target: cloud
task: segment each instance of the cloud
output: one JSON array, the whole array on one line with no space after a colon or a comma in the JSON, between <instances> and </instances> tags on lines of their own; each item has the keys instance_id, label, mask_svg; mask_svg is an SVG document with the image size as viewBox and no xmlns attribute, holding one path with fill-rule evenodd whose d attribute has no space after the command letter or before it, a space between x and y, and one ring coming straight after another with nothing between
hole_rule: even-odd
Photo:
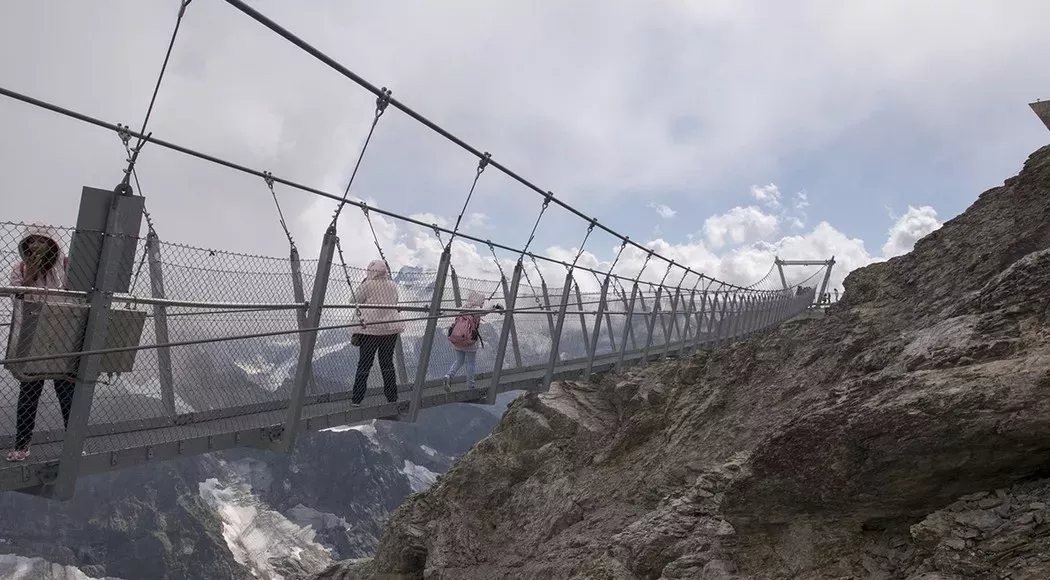
<instances>
[{"instance_id":1,"label":"cloud","mask_svg":"<svg viewBox=\"0 0 1050 580\"><path fill-rule=\"evenodd\" d=\"M763 186L751 186L751 194L761 203L766 206L775 209L780 207L780 192L778 187L774 183Z\"/></svg>"},{"instance_id":2,"label":"cloud","mask_svg":"<svg viewBox=\"0 0 1050 580\"><path fill-rule=\"evenodd\" d=\"M884 257L888 258L904 254L911 250L919 239L940 228L942 224L937 219L937 212L930 206L913 207L909 205L906 213L898 219L890 229L888 239L882 248Z\"/></svg>"},{"instance_id":3,"label":"cloud","mask_svg":"<svg viewBox=\"0 0 1050 580\"><path fill-rule=\"evenodd\" d=\"M696 191L687 204L676 204L674 223L700 223L711 214L733 215L731 194L762 176L804 173L828 153L875 121L885 130L924 135L944 157L958 152L962 169L983 163L988 142L1011 155L1030 151L1030 111L1004 117L1002 101L1037 90L1041 71L1029 55L1045 52L1049 42L1040 25L1050 17L1050 4L1036 0L1001 3L960 0L954 11L902 0L839 3L817 0L758 8L747 3L643 3L582 0L571 11L552 1L477 4L461 0L437 4L411 0L365 4L322 0L305 5L257 0L256 8L426 116L582 210L641 240L637 201ZM153 135L341 195L374 116L374 97L220 1L190 4L151 120ZM0 66L4 86L111 121L138 126L151 95L178 7L167 2L7 2L0 7ZM73 224L81 185L112 187L120 177L125 153L115 135L0 98L0 155L9 169L0 175L7 219ZM285 255L288 249L263 180L147 145L139 161L139 177L161 236L167 240L258 254ZM391 107L380 120L351 192L391 210L453 221L476 171L477 160ZM761 217L749 226L722 222L718 249L707 239L677 244L658 235L649 245L672 247L691 263L742 279L754 273L744 261L766 257L766 246L741 247L718 255L737 239L777 244L763 226L773 217L793 234L793 249L848 251L855 244L818 224L807 231L806 195L783 193L757 188L795 210L785 217L758 201ZM511 246L526 240L542 198L491 168L481 176L473 201L463 227ZM278 185L275 190L304 257L314 255L335 203ZM431 230L399 224L373 213L377 233L403 263L435 264L441 246ZM563 248L579 243L585 223L573 217L546 217L534 247ZM376 254L360 210L345 210L340 233L354 260ZM496 272L486 252L456 243L457 260L476 261L477 272ZM880 155L913 155L889 149L850 157L868 171L880 168ZM610 261L619 245L592 243L597 262ZM859 212L834 226L853 232L867 216ZM861 183L841 204L860 204L867 192ZM590 26L599 13L604 26Z\"/></svg>"},{"instance_id":4,"label":"cloud","mask_svg":"<svg viewBox=\"0 0 1050 580\"><path fill-rule=\"evenodd\" d=\"M778 218L774 215L764 213L758 208L754 206L741 207L737 206L724 214L707 218L703 226L703 233L708 243L716 249L731 244L740 244L765 239L777 232L778 226Z\"/></svg>"},{"instance_id":5,"label":"cloud","mask_svg":"<svg viewBox=\"0 0 1050 580\"><path fill-rule=\"evenodd\" d=\"M648 203L648 207L654 209L661 218L668 219L673 218L677 213L675 210L664 204L657 204L653 202Z\"/></svg>"}]
</instances>

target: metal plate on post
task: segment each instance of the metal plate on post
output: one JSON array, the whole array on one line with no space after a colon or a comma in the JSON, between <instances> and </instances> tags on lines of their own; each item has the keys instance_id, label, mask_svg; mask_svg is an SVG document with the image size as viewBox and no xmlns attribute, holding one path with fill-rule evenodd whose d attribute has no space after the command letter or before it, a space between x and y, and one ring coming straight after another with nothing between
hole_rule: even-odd
<instances>
[{"instance_id":1,"label":"metal plate on post","mask_svg":"<svg viewBox=\"0 0 1050 580\"><path fill-rule=\"evenodd\" d=\"M101 232L106 230L106 222L115 191L83 187L77 223L69 253L69 268L66 281L66 289L88 292L93 288L102 251ZM122 235L132 239L138 239L145 199L141 196L121 195L119 199L119 217L114 235ZM128 292L135 267L135 254L138 246L133 243L124 243L117 261L114 284L109 290L116 293Z\"/></svg>"},{"instance_id":2,"label":"metal plate on post","mask_svg":"<svg viewBox=\"0 0 1050 580\"><path fill-rule=\"evenodd\" d=\"M18 306L21 310L21 325L15 341L8 342L7 358L24 358L52 356L79 352L90 307L86 304L72 304L37 302L22 302ZM131 348L139 345L146 313L140 310L122 309L112 309L108 317L106 338L104 348ZM71 356L11 363L4 365L18 381L27 381L76 376L78 356ZM119 373L130 372L133 368L138 350L129 350L102 355L99 373Z\"/></svg>"}]
</instances>

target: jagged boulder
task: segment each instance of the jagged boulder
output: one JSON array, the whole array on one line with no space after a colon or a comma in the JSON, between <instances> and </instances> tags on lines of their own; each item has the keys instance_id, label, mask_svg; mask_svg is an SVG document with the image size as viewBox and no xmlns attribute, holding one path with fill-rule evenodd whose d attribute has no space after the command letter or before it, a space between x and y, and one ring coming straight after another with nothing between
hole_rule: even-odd
<instances>
[{"instance_id":1,"label":"jagged boulder","mask_svg":"<svg viewBox=\"0 0 1050 580\"><path fill-rule=\"evenodd\" d=\"M391 518L373 561L334 567L322 578L464 580L497 578L593 580L906 578L912 580L1045 577L1048 549L1042 542L1041 508L1022 512L974 492L1001 489L1044 475L1050 463L1050 347L1046 325L1050 271L1050 149L1034 152L1018 176L981 195L971 208L916 244L912 253L850 273L844 297L823 319L795 321L738 345L586 383L556 383L548 393L530 395L514 403L492 435L475 446L427 493L412 496Z\"/></svg>"}]
</instances>

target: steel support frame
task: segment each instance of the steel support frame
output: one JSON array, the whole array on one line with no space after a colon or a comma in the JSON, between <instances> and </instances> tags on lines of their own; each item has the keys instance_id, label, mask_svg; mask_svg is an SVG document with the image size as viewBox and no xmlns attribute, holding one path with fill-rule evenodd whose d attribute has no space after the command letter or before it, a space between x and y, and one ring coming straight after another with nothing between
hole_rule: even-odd
<instances>
[{"instance_id":1,"label":"steel support frame","mask_svg":"<svg viewBox=\"0 0 1050 580\"><path fill-rule=\"evenodd\" d=\"M606 313L607 297L610 281L610 277L607 275L601 287L600 296L593 332L590 343L588 346L587 365L583 376L584 380L589 380L592 373L594 361L600 336L602 322L602 318ZM615 348L611 352L615 352Z\"/></svg>"},{"instance_id":2,"label":"steel support frame","mask_svg":"<svg viewBox=\"0 0 1050 580\"><path fill-rule=\"evenodd\" d=\"M284 427L280 437L274 444L277 449L286 453L290 452L294 447L299 428L303 406L308 387L313 381L312 363L321 317L330 276L333 259L338 241L336 229L333 224L326 231L322 242L310 300L305 317L305 330L301 333L300 346L292 387L292 391Z\"/></svg>"},{"instance_id":3,"label":"steel support frame","mask_svg":"<svg viewBox=\"0 0 1050 580\"><path fill-rule=\"evenodd\" d=\"M514 311L523 270L523 265L520 259L513 270L509 293L506 289L506 279L503 279L505 291L505 305L504 318L502 326L491 379L485 402L489 405L495 405L500 378L502 374L508 340L514 330ZM520 356L515 348L515 353L518 358L517 367L521 367Z\"/></svg>"},{"instance_id":4,"label":"steel support frame","mask_svg":"<svg viewBox=\"0 0 1050 580\"><path fill-rule=\"evenodd\" d=\"M576 284L574 292L575 296L581 324L582 336L584 342L585 352L591 352L591 348L590 337L588 333L587 321L582 298L582 293L578 284Z\"/></svg>"},{"instance_id":5,"label":"steel support frame","mask_svg":"<svg viewBox=\"0 0 1050 580\"><path fill-rule=\"evenodd\" d=\"M548 323L549 331L552 341L555 331L555 326L554 317L551 311L551 304L548 286L543 278L541 276L541 288L544 306Z\"/></svg>"},{"instance_id":6,"label":"steel support frame","mask_svg":"<svg viewBox=\"0 0 1050 580\"><path fill-rule=\"evenodd\" d=\"M174 395L174 388L173 371L170 347L160 347L156 349L158 366L158 378L161 389L161 398L166 416L173 418L177 412ZM158 238L155 232L151 230L147 235L146 246L147 257L151 286L151 293L153 297L162 299L166 298L164 288L163 271ZM166 313L166 306L162 304L155 304L152 308L153 312L155 337L157 344L165 344L170 342L169 331Z\"/></svg>"},{"instance_id":7,"label":"steel support frame","mask_svg":"<svg viewBox=\"0 0 1050 580\"><path fill-rule=\"evenodd\" d=\"M693 317L695 313L696 288L691 290L689 299L684 314L682 339L678 351L678 357L688 353L691 346L694 341L691 333L693 330Z\"/></svg>"},{"instance_id":8,"label":"steel support frame","mask_svg":"<svg viewBox=\"0 0 1050 580\"><path fill-rule=\"evenodd\" d=\"M451 243L442 253L440 258L431 302L428 312L428 318L422 340L416 374L410 403L408 420L414 423L417 419L421 409L422 395L433 345L439 316L443 302L444 291L451 261Z\"/></svg>"},{"instance_id":9,"label":"steel support frame","mask_svg":"<svg viewBox=\"0 0 1050 580\"><path fill-rule=\"evenodd\" d=\"M293 297L296 303L301 304L306 304L303 279L302 276L300 256L296 247L293 244L290 249L290 266L292 278L293 293ZM300 330L305 330L307 327L307 311L309 304L305 307L296 309L297 324ZM308 386L308 392L315 393L314 382L311 376ZM300 349L302 349L304 344L305 334L299 333Z\"/></svg>"},{"instance_id":10,"label":"steel support frame","mask_svg":"<svg viewBox=\"0 0 1050 580\"><path fill-rule=\"evenodd\" d=\"M121 200L132 195L131 187L123 183L117 186L111 200L101 244L101 251L93 287L88 296L89 308L81 350L85 352L105 348L112 297L121 255L126 240L118 232L121 210ZM95 387L99 373L102 355L97 354L84 356L79 359L74 391L61 457L53 486L46 486L39 491L41 495L63 500L71 499L75 492L80 463L84 449Z\"/></svg>"},{"instance_id":11,"label":"steel support frame","mask_svg":"<svg viewBox=\"0 0 1050 580\"><path fill-rule=\"evenodd\" d=\"M659 306L663 289L662 285L657 288L647 326L647 334L643 357L643 366L648 365L650 352L655 332L655 323L660 310Z\"/></svg>"},{"instance_id":12,"label":"steel support frame","mask_svg":"<svg viewBox=\"0 0 1050 580\"><path fill-rule=\"evenodd\" d=\"M670 316L671 320L669 329L665 329L665 344L660 358L667 359L672 342L672 333L678 333L676 343L680 342L682 338L680 330L678 328L677 318L678 314L678 308L681 297L681 288L676 288L675 294L671 301L671 309Z\"/></svg>"},{"instance_id":13,"label":"steel support frame","mask_svg":"<svg viewBox=\"0 0 1050 580\"><path fill-rule=\"evenodd\" d=\"M521 273L519 271L518 276L519 281L517 285L513 285L513 293L509 287L505 276L501 274L501 285L503 290L505 302L516 304L518 291L520 284ZM522 361L516 325L512 323L510 327L510 339L514 354L516 367L522 367ZM511 306L505 305L506 310L514 310Z\"/></svg>"},{"instance_id":14,"label":"steel support frame","mask_svg":"<svg viewBox=\"0 0 1050 580\"><path fill-rule=\"evenodd\" d=\"M637 280L635 280L632 286L632 291L629 303L625 302L626 311L625 314L625 322L623 336L615 368L616 373L622 371L627 349L628 337L633 337L633 314L637 296L639 289Z\"/></svg>"},{"instance_id":15,"label":"steel support frame","mask_svg":"<svg viewBox=\"0 0 1050 580\"><path fill-rule=\"evenodd\" d=\"M549 388L554 376L555 367L560 359L560 340L564 325L570 294L574 283L572 270L570 269L566 276L562 292L561 300L555 325L555 330L551 338L551 351L543 384L544 389Z\"/></svg>"},{"instance_id":16,"label":"steel support frame","mask_svg":"<svg viewBox=\"0 0 1050 580\"><path fill-rule=\"evenodd\" d=\"M705 329L705 317L707 313L707 305L711 302L708 298L710 283L707 288L700 290L700 307L697 312L696 319L696 328L693 341L691 347L691 352L695 352L702 348Z\"/></svg>"}]
</instances>

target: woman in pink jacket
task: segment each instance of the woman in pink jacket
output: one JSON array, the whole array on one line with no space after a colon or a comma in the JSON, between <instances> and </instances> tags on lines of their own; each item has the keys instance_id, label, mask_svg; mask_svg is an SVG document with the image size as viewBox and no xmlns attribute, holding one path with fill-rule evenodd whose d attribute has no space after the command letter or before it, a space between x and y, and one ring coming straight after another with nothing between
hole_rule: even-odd
<instances>
[{"instance_id":1,"label":"woman in pink jacket","mask_svg":"<svg viewBox=\"0 0 1050 580\"><path fill-rule=\"evenodd\" d=\"M367 308L367 304L388 305L396 306L399 302L398 291L385 262L381 260L374 260L368 266L365 280L360 284L355 293L356 302L361 306L357 321L362 325L352 331L359 336L359 359L352 394L352 404L360 405L366 393L368 377L377 354L384 385L384 393L388 402L398 401L397 381L393 358L399 334L405 329L398 310L391 308Z\"/></svg>"},{"instance_id":2,"label":"woman in pink jacket","mask_svg":"<svg viewBox=\"0 0 1050 580\"><path fill-rule=\"evenodd\" d=\"M18 248L20 259L13 266L9 280L12 286L60 289L64 285L67 259L56 231L51 227L35 224L27 227L19 242ZM30 443L35 426L37 409L44 385L44 380L21 381L17 405L15 449L6 456L8 462L23 462L30 455ZM13 301L13 311L11 343L17 343L22 319L22 306L24 302L54 301L55 297L44 294L17 295ZM66 380L60 379L53 380L54 389L59 403L64 424L68 424L75 383L72 377Z\"/></svg>"}]
</instances>

